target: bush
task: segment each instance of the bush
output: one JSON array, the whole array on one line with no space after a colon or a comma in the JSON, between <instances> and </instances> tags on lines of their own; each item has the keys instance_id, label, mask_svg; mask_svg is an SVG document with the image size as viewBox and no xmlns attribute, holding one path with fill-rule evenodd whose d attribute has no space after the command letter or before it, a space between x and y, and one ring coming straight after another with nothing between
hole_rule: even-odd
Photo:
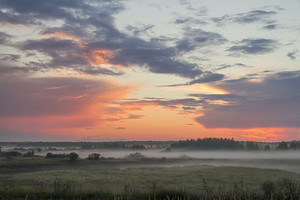
<instances>
[{"instance_id":1,"label":"bush","mask_svg":"<svg viewBox=\"0 0 300 200\"><path fill-rule=\"evenodd\" d=\"M100 158L100 154L96 153L91 153L93 154L88 155L88 159L93 160L98 160Z\"/></svg>"},{"instance_id":2,"label":"bush","mask_svg":"<svg viewBox=\"0 0 300 200\"><path fill-rule=\"evenodd\" d=\"M69 158L70 155L68 154L62 153L64 154L54 154L50 152L46 154L46 158Z\"/></svg>"},{"instance_id":3,"label":"bush","mask_svg":"<svg viewBox=\"0 0 300 200\"><path fill-rule=\"evenodd\" d=\"M79 155L77 153L73 152L72 151L69 155L70 159L70 161L74 161L78 159Z\"/></svg>"},{"instance_id":4,"label":"bush","mask_svg":"<svg viewBox=\"0 0 300 200\"><path fill-rule=\"evenodd\" d=\"M135 152L137 153L132 153L126 156L125 158L130 159L143 159L147 157L143 155L139 152Z\"/></svg>"}]
</instances>

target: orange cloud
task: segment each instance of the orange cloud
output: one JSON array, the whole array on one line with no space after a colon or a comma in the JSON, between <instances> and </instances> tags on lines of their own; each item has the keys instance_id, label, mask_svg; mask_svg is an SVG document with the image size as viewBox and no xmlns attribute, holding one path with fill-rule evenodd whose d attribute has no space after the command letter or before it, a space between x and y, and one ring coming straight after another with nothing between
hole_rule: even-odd
<instances>
[{"instance_id":1,"label":"orange cloud","mask_svg":"<svg viewBox=\"0 0 300 200\"><path fill-rule=\"evenodd\" d=\"M229 94L229 92L225 90L224 89L209 85L210 84L206 84L200 83L202 84L197 84L187 85L172 87L167 88L167 90L173 90L178 91L176 90L191 91L200 92L206 94Z\"/></svg>"},{"instance_id":2,"label":"orange cloud","mask_svg":"<svg viewBox=\"0 0 300 200\"><path fill-rule=\"evenodd\" d=\"M103 64L109 64L110 61L113 57L113 52L105 49L93 49L89 53L85 53L81 56L88 61L91 65L101 67L106 65Z\"/></svg>"},{"instance_id":3,"label":"orange cloud","mask_svg":"<svg viewBox=\"0 0 300 200\"><path fill-rule=\"evenodd\" d=\"M85 47L84 42L84 41L86 38L72 34L64 32L49 32L51 33L46 33L41 35L40 38L42 39L46 39L53 38L61 40L72 40L76 42L79 47L83 48Z\"/></svg>"},{"instance_id":4,"label":"orange cloud","mask_svg":"<svg viewBox=\"0 0 300 200\"><path fill-rule=\"evenodd\" d=\"M106 109L112 102L125 98L133 88L110 81L102 81L74 78L35 78L37 79L26 78L28 79L12 81L6 80L4 84L6 89L1 92L7 96L0 103L0 107L2 111L0 115L0 128L3 129L18 132L35 133L39 133L51 135L58 134L65 134L71 137L80 137L91 129L96 129L107 121L103 119L107 116Z\"/></svg>"}]
</instances>

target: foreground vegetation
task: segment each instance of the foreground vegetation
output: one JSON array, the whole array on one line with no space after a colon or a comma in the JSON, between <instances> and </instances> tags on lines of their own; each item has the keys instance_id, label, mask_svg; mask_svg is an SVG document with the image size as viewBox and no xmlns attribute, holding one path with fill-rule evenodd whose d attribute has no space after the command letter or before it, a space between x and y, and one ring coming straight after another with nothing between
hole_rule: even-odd
<instances>
[{"instance_id":1,"label":"foreground vegetation","mask_svg":"<svg viewBox=\"0 0 300 200\"><path fill-rule=\"evenodd\" d=\"M300 174L278 170L238 167L194 166L178 167L148 167L148 164L153 163L174 162L174 160L162 159L103 159L97 160L83 159L72 161L66 158L58 158L48 159L44 157L14 157L10 158L0 158L0 199L113 199L172 199L176 200L183 199L300 199Z\"/></svg>"}]
</instances>

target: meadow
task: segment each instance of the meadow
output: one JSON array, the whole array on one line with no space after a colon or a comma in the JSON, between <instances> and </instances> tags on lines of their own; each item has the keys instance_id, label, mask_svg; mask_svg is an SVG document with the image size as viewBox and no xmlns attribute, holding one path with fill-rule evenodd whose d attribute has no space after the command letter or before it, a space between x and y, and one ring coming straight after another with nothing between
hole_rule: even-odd
<instances>
[{"instance_id":1,"label":"meadow","mask_svg":"<svg viewBox=\"0 0 300 200\"><path fill-rule=\"evenodd\" d=\"M227 166L213 164L222 161L221 159L204 159L184 157L170 158L149 158L145 157L137 158L104 158L97 160L90 160L83 158L73 161L66 158L47 158L40 156L22 157L24 156L18 156L14 157L0 157L0 195L1 199L175 199L270 199L300 199L300 173L284 170L265 168L234 166L235 159L226 159ZM280 160L272 159L264 162L268 162L272 165L284 162L293 163L299 166L299 159ZM247 159L243 162L255 163L256 159ZM232 167L229 163L233 163Z\"/></svg>"}]
</instances>

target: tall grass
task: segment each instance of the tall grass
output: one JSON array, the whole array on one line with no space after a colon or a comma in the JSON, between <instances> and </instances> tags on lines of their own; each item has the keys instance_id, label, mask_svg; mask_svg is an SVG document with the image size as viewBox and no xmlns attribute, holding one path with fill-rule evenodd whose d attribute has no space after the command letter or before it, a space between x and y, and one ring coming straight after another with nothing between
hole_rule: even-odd
<instances>
[{"instance_id":1,"label":"tall grass","mask_svg":"<svg viewBox=\"0 0 300 200\"><path fill-rule=\"evenodd\" d=\"M158 188L151 190L154 188L149 188L149 192L143 192L136 190L128 190L121 193L116 193L101 191L96 191L78 190L76 185L72 180L55 179L52 184L51 188L42 190L38 188L32 189L28 189L12 187L1 188L0 193L0 199L16 199L20 200L39 199L52 200L56 199L79 200L86 200L90 199L95 200L205 200L215 200L213 199L225 200L229 199L236 200L247 200L252 199L263 200L268 199L273 200L277 199L288 200L296 200L300 199L300 183L290 179L282 179L278 181L267 181L262 184L259 190L248 190L244 189L242 183L237 184L233 184L231 189L219 188L221 187L216 188L208 185L205 179L202 180L202 185L199 193L191 193L187 191L179 190L162 190Z\"/></svg>"}]
</instances>

